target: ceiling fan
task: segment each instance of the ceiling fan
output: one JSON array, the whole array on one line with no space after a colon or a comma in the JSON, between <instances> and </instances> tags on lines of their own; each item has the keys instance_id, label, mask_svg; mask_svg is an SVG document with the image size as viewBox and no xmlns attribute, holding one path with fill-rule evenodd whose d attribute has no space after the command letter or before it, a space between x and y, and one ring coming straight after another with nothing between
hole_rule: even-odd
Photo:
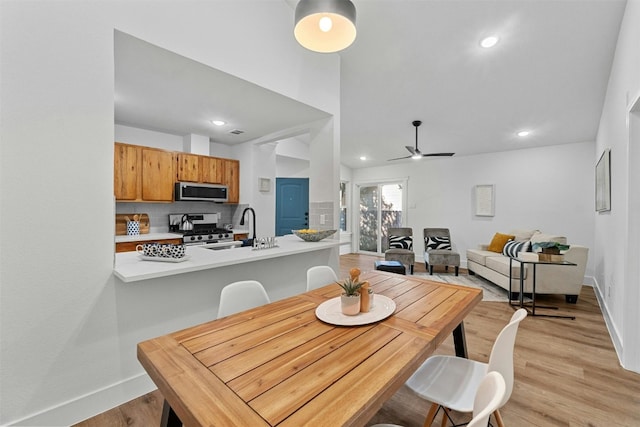
<instances>
[{"instance_id":1,"label":"ceiling fan","mask_svg":"<svg viewBox=\"0 0 640 427\"><path fill-rule=\"evenodd\" d=\"M416 139L415 148L410 146L404 146L411 154L410 156L401 157L399 158L389 159L389 161L404 159L408 158L419 159L423 157L449 157L454 155L456 153L423 153L419 150L418 145L418 128L422 123L421 121L417 120L412 122L413 125L416 129Z\"/></svg>"}]
</instances>

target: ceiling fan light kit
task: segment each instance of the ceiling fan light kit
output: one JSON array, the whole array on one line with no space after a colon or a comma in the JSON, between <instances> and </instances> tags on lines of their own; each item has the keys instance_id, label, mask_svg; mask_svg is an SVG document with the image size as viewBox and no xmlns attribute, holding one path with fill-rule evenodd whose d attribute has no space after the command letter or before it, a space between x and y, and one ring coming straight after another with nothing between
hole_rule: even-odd
<instances>
[{"instance_id":1,"label":"ceiling fan light kit","mask_svg":"<svg viewBox=\"0 0 640 427\"><path fill-rule=\"evenodd\" d=\"M415 128L416 133L416 137L415 148L410 146L404 146L412 155L398 158L389 159L389 161L405 159L409 158L416 159L420 159L424 157L452 157L455 153L446 152L438 153L423 153L419 150L418 145L418 128L423 122L416 120L411 123Z\"/></svg>"},{"instance_id":2,"label":"ceiling fan light kit","mask_svg":"<svg viewBox=\"0 0 640 427\"><path fill-rule=\"evenodd\" d=\"M330 53L340 51L351 45L356 37L356 8L350 0L299 0L295 10L295 20L294 35L299 44L312 51L323 53Z\"/></svg>"}]
</instances>

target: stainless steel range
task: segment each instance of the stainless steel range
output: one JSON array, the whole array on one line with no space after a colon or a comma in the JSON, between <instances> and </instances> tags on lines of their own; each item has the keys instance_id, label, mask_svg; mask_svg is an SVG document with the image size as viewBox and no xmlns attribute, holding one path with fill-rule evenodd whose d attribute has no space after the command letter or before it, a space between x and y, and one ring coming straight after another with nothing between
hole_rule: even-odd
<instances>
[{"instance_id":1,"label":"stainless steel range","mask_svg":"<svg viewBox=\"0 0 640 427\"><path fill-rule=\"evenodd\" d=\"M169 231L183 234L183 243L186 245L202 245L216 243L229 242L233 242L233 233L226 229L218 227L217 224L219 217L219 213L207 213L203 214L169 214Z\"/></svg>"}]
</instances>

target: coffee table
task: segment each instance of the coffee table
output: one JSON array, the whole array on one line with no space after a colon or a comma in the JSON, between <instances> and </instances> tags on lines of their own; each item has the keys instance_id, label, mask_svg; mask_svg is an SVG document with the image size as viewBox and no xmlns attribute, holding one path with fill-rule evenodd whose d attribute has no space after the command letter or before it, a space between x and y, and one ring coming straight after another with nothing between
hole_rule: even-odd
<instances>
[{"instance_id":1,"label":"coffee table","mask_svg":"<svg viewBox=\"0 0 640 427\"><path fill-rule=\"evenodd\" d=\"M531 316L558 318L565 318L575 320L575 316L560 315L536 313L536 305L535 301L536 289L536 266L541 265L568 266L575 266L578 264L567 261L552 261L530 260L524 260L517 257L510 257L509 266L509 303L512 307L525 308ZM532 265L532 301L531 305L526 305L523 298L524 292L524 275L523 271L526 264ZM514 261L520 263L520 285L518 303L513 305L512 294L512 266ZM538 308L551 309L559 309L555 306L537 306Z\"/></svg>"}]
</instances>

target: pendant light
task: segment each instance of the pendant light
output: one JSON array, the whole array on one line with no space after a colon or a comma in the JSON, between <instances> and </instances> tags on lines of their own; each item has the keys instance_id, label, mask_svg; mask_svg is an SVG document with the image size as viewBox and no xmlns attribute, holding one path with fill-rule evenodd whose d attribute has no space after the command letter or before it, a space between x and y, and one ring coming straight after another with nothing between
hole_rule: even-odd
<instances>
[{"instance_id":1,"label":"pendant light","mask_svg":"<svg viewBox=\"0 0 640 427\"><path fill-rule=\"evenodd\" d=\"M352 44L356 37L356 12L355 7L350 0L300 0L296 6L294 35L297 41L304 47L315 52L328 53L340 51Z\"/></svg>"}]
</instances>

